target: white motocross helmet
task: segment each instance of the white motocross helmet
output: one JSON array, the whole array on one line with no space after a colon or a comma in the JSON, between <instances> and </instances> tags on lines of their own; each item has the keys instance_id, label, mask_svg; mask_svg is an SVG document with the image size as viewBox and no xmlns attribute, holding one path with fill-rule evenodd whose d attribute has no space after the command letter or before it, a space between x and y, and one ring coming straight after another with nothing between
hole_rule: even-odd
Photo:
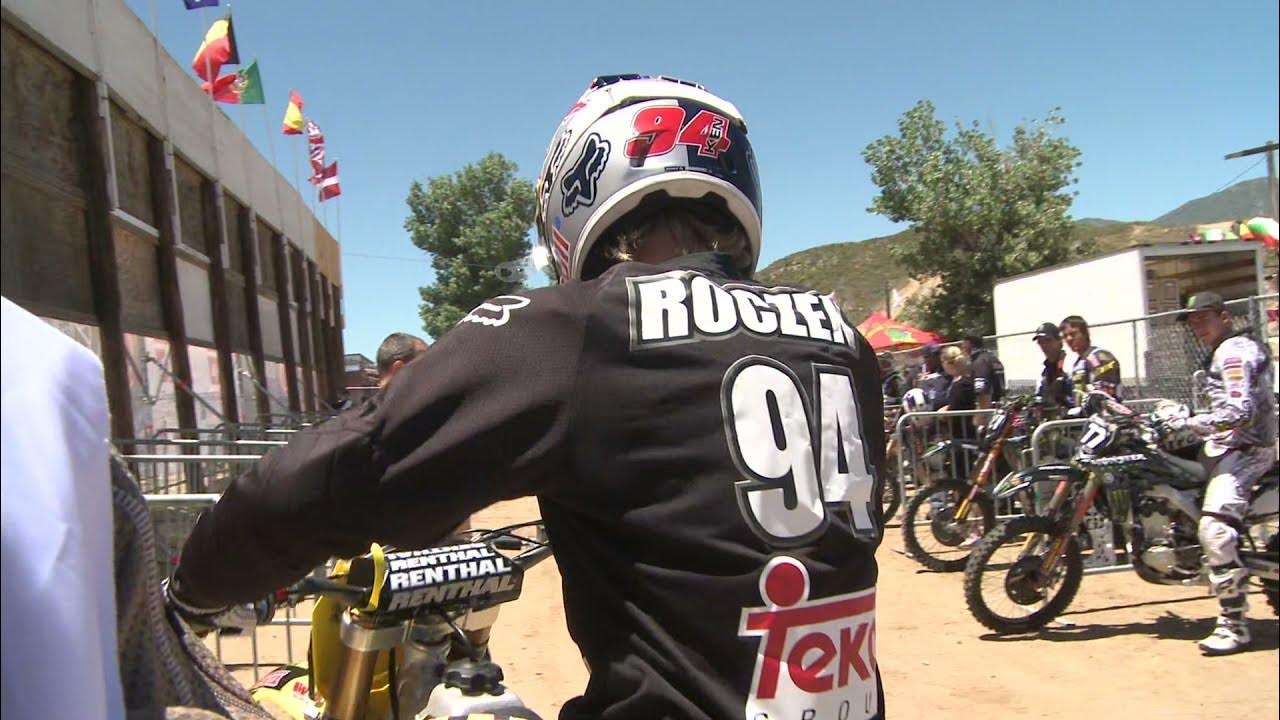
<instances>
[{"instance_id":1,"label":"white motocross helmet","mask_svg":"<svg viewBox=\"0 0 1280 720\"><path fill-rule=\"evenodd\" d=\"M761 253L761 201L756 165L744 122L736 107L695 84L660 76L616 75L596 78L563 120L552 139L536 188L538 207L535 221L540 240L552 258L559 282L583 279L583 268L592 247L613 225L646 201L677 200L705 201L717 205L743 227L749 243L750 266L742 269L752 275Z\"/></svg>"}]
</instances>

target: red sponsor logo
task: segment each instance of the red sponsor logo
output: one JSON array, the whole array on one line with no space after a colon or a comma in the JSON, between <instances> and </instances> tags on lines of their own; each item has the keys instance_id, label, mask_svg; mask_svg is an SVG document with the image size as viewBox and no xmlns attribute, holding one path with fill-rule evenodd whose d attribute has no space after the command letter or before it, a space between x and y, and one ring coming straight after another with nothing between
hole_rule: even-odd
<instances>
[{"instance_id":1,"label":"red sponsor logo","mask_svg":"<svg viewBox=\"0 0 1280 720\"><path fill-rule=\"evenodd\" d=\"M754 677L745 709L746 718L837 718L849 720L873 718L879 708L875 652L875 588L810 601L810 582L805 566L793 557L781 556L771 560L760 577L760 588L765 607L744 608L740 620L739 636L760 638Z\"/></svg>"},{"instance_id":2,"label":"red sponsor logo","mask_svg":"<svg viewBox=\"0 0 1280 720\"><path fill-rule=\"evenodd\" d=\"M557 228L552 228L552 252L554 261L557 266L559 276L559 280L561 284L565 283L569 281L570 264L570 247L568 242Z\"/></svg>"},{"instance_id":3,"label":"red sponsor logo","mask_svg":"<svg viewBox=\"0 0 1280 720\"><path fill-rule=\"evenodd\" d=\"M260 679L253 687L254 689L263 688L279 689L283 687L291 670L289 667L282 667L272 671Z\"/></svg>"}]
</instances>

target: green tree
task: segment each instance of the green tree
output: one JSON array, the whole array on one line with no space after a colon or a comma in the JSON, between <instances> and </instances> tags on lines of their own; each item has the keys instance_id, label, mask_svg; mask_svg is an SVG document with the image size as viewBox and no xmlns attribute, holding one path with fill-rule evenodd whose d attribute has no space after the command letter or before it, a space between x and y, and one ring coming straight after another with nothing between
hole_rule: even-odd
<instances>
[{"instance_id":1,"label":"green tree","mask_svg":"<svg viewBox=\"0 0 1280 720\"><path fill-rule=\"evenodd\" d=\"M534 215L534 191L531 181L516 177L517 165L495 152L453 174L431 178L425 189L416 179L411 185L406 201L411 211L404 225L416 246L432 255L432 265L436 274L435 283L419 288L422 303L420 309L424 330L436 339L455 326L467 312L484 300L511 290L513 282L521 282L514 270L531 249L528 234Z\"/></svg>"},{"instance_id":2,"label":"green tree","mask_svg":"<svg viewBox=\"0 0 1280 720\"><path fill-rule=\"evenodd\" d=\"M873 169L872 180L881 190L869 210L897 222L910 222L912 230L893 250L894 256L915 279L938 277L941 285L910 313L931 328L953 337L970 328L993 332L992 287L997 279L1060 263L1089 250L1088 241L1072 237L1068 212L1075 194L1070 190L1080 151L1064 138L1054 137L1053 130L1065 122L1055 109L1043 121L1021 125L1014 131L1012 145L1004 150L975 124L957 124L950 138L929 101L921 101L899 119L899 133L882 137L866 147L862 156Z\"/></svg>"}]
</instances>

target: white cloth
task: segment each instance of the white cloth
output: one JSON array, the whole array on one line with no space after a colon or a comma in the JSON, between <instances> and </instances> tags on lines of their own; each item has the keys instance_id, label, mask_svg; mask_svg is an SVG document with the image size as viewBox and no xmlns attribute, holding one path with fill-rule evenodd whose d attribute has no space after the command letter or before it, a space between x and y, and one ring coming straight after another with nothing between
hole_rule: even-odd
<instances>
[{"instance_id":1,"label":"white cloth","mask_svg":"<svg viewBox=\"0 0 1280 720\"><path fill-rule=\"evenodd\" d=\"M0 615L2 619L2 713L5 718L105 718L112 720L125 717L117 658L111 497L109 471L108 418L102 367L96 356L48 324L5 299L0 299L2 417L0 451L0 533L2 548Z\"/></svg>"}]
</instances>

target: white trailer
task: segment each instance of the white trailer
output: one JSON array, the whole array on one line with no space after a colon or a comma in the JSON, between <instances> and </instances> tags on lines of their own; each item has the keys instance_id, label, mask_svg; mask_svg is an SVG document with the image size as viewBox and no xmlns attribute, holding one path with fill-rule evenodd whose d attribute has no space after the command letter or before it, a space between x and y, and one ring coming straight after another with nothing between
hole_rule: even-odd
<instances>
[{"instance_id":1,"label":"white trailer","mask_svg":"<svg viewBox=\"0 0 1280 720\"><path fill-rule=\"evenodd\" d=\"M1081 315L1090 323L1092 343L1113 352L1119 361L1126 385L1150 389L1153 380L1165 377L1183 382L1194 368L1192 341L1168 316L1152 319L1146 317L1178 309L1190 294L1213 290L1229 301L1264 293L1263 246L1257 242L1230 241L1207 244L1171 244L1141 245L1000 280L994 286L993 297L998 345L996 350L1005 367L1010 387L1033 386L1043 366L1043 357L1031 334L1044 322L1058 323L1069 315ZM1075 359L1068 350L1068 368Z\"/></svg>"}]
</instances>

